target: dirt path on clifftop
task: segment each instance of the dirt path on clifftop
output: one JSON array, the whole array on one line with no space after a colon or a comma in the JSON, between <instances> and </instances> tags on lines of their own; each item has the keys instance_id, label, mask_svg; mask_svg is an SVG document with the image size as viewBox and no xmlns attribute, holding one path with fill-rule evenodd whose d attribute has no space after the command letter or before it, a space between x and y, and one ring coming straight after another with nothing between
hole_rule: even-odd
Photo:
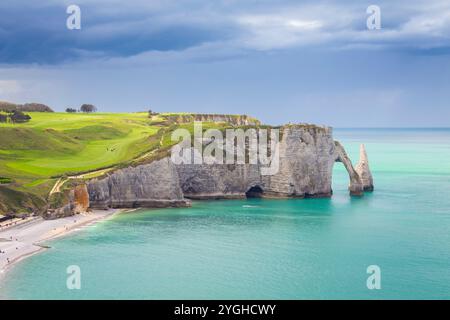
<instances>
[{"instance_id":1,"label":"dirt path on clifftop","mask_svg":"<svg viewBox=\"0 0 450 320\"><path fill-rule=\"evenodd\" d=\"M80 175L69 176L66 178L59 178L53 187L49 194L49 196L55 193L59 193L61 188L68 180L73 179L82 179L86 178L91 175L93 176L96 175L101 175L110 171L114 169L114 167L109 167L111 168L102 169L85 173Z\"/></svg>"}]
</instances>

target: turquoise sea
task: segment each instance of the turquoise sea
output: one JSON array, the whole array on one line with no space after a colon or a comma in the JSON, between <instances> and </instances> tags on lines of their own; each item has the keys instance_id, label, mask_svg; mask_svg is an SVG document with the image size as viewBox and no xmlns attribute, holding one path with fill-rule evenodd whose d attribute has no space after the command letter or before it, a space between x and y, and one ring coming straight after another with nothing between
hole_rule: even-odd
<instances>
[{"instance_id":1,"label":"turquoise sea","mask_svg":"<svg viewBox=\"0 0 450 320\"><path fill-rule=\"evenodd\" d=\"M335 165L333 186L334 196L330 199L282 200L263 200L259 199L195 202L192 208L175 209L143 210L121 215L49 243L51 249L22 261L8 273L0 296L17 299L91 299L95 298L134 299L363 299L450 299L450 129L335 129L334 136L343 143L354 162L358 160L359 143L365 142L375 183L375 191L360 198L350 198L347 190L348 178L341 163ZM67 290L66 285L66 267L77 264L81 269L81 290ZM378 265L381 270L381 290L369 290L366 285L368 265Z\"/></svg>"}]
</instances>

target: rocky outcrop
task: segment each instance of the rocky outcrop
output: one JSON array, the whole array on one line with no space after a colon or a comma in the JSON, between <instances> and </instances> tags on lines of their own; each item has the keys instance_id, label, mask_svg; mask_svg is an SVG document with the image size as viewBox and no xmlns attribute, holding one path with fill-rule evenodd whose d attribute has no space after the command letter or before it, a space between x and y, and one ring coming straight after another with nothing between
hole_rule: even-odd
<instances>
[{"instance_id":1,"label":"rocky outcrop","mask_svg":"<svg viewBox=\"0 0 450 320\"><path fill-rule=\"evenodd\" d=\"M359 161L355 168L355 169L361 180L363 189L365 191L372 191L374 190L372 173L370 171L368 159L364 144L360 144L360 156Z\"/></svg>"},{"instance_id":2,"label":"rocky outcrop","mask_svg":"<svg viewBox=\"0 0 450 320\"><path fill-rule=\"evenodd\" d=\"M240 126L259 125L260 121L247 115L237 115L215 114L178 114L176 115L171 115L165 116L170 122L174 122L179 124L182 123L188 123L196 121L207 122L222 122L230 124L236 126Z\"/></svg>"},{"instance_id":3,"label":"rocky outcrop","mask_svg":"<svg viewBox=\"0 0 450 320\"><path fill-rule=\"evenodd\" d=\"M88 187L91 208L103 209L110 208L160 207L181 207L190 205L190 201L185 199L181 190L176 169L168 157L160 160L144 165L122 169L115 172L103 179L95 179L89 182Z\"/></svg>"},{"instance_id":4,"label":"rocky outcrop","mask_svg":"<svg viewBox=\"0 0 450 320\"><path fill-rule=\"evenodd\" d=\"M96 179L89 182L88 186L91 208L126 207L170 207L187 206L191 203L186 198L197 199L243 198L247 196L258 196L270 198L288 198L329 197L332 193L332 174L333 166L336 161L343 163L348 172L350 180L349 190L351 195L362 195L364 189L362 180L359 174L354 168L342 145L334 141L331 128L311 125L289 125L281 128L281 139L279 145L279 169L271 175L262 174L263 166L259 164L174 164L169 157L144 165L119 170L103 179ZM367 155L364 159L367 164Z\"/></svg>"},{"instance_id":5,"label":"rocky outcrop","mask_svg":"<svg viewBox=\"0 0 450 320\"><path fill-rule=\"evenodd\" d=\"M327 197L332 195L331 184L332 171L335 151L331 127L323 127L304 124L306 125L290 125L281 128L282 137L280 143L280 164L279 171L274 175L264 177L267 181L265 185L265 192L267 196L286 197Z\"/></svg>"},{"instance_id":6,"label":"rocky outcrop","mask_svg":"<svg viewBox=\"0 0 450 320\"><path fill-rule=\"evenodd\" d=\"M49 220L54 219L61 218L87 212L90 207L90 203L88 190L86 184L82 184L75 186L73 190L68 191L68 199L65 200L66 204L56 209L48 209L43 215L44 218Z\"/></svg>"},{"instance_id":7,"label":"rocky outcrop","mask_svg":"<svg viewBox=\"0 0 450 320\"><path fill-rule=\"evenodd\" d=\"M73 209L74 213L83 213L87 211L90 206L89 195L88 190L86 184L81 184L83 185L77 185L73 191L73 195L71 195L71 200L72 198Z\"/></svg>"}]
</instances>

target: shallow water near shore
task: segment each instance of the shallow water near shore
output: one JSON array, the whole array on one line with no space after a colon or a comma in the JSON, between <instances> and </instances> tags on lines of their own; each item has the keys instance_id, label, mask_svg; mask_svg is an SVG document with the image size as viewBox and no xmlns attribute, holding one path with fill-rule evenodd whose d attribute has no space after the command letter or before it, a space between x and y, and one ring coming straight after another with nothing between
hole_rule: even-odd
<instances>
[{"instance_id":1,"label":"shallow water near shore","mask_svg":"<svg viewBox=\"0 0 450 320\"><path fill-rule=\"evenodd\" d=\"M267 200L263 199L206 201L193 202L193 208L141 210L116 216L59 239L47 242L52 248L18 263L7 275L1 286L0 296L16 299L286 299L355 299L359 298L378 299L450 299L450 160L450 129L343 129L334 131L335 138L343 143L353 161L357 163L359 143L365 143L375 182L375 191L360 198L348 197L348 177L341 163L335 165L333 181L334 196L330 199ZM81 290L68 290L66 268L75 264L81 268ZM367 290L368 265L378 265L381 269L381 290Z\"/></svg>"}]
</instances>

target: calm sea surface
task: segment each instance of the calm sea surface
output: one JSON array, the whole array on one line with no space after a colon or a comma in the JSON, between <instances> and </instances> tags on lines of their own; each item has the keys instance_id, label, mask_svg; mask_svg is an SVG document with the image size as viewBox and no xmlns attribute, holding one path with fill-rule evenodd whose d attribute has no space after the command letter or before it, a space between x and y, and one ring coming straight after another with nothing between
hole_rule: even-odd
<instances>
[{"instance_id":1,"label":"calm sea surface","mask_svg":"<svg viewBox=\"0 0 450 320\"><path fill-rule=\"evenodd\" d=\"M335 129L334 136L343 143L354 162L358 160L359 143L365 142L375 182L375 192L367 194L362 198L350 198L347 191L348 177L341 163L335 164L333 184L334 196L330 199L283 200L239 200L195 202L192 208L143 210L117 216L50 243L51 249L20 262L10 273L0 289L0 296L19 299L91 299L95 298L154 299L258 299L367 298L371 299L392 298L450 298L450 129ZM77 264L81 269L81 290L68 290L66 286L66 267ZM381 267L381 290L367 290L367 270L369 264Z\"/></svg>"}]
</instances>

